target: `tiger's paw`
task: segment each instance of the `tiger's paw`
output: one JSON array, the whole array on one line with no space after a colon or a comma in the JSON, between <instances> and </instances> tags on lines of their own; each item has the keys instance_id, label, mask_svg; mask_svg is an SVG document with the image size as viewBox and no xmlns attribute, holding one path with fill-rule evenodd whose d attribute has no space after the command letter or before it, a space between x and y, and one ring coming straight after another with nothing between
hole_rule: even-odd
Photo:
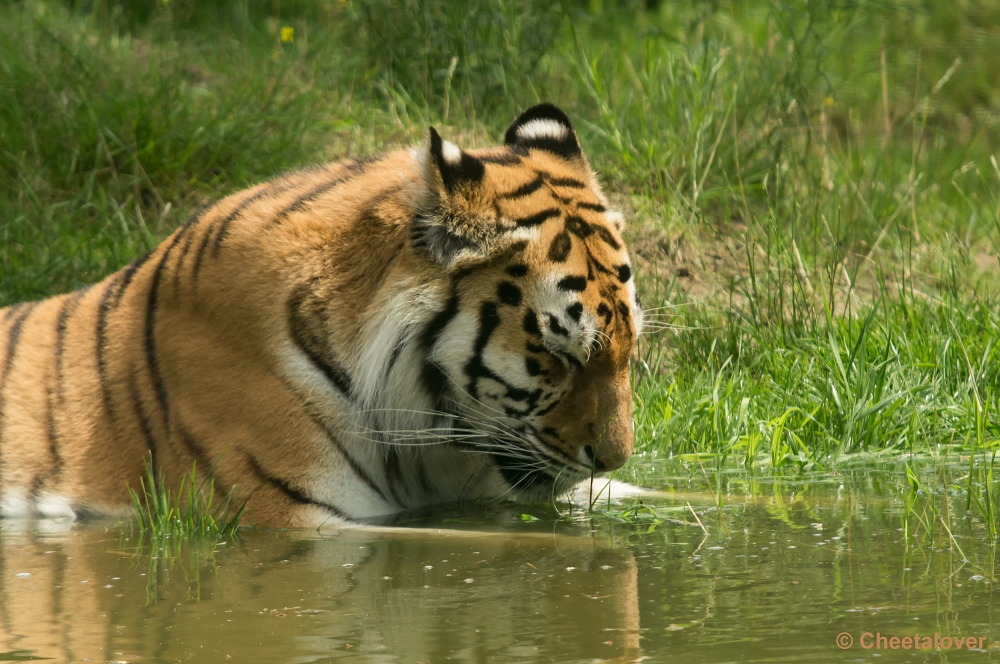
<instances>
[{"instance_id":1,"label":"tiger's paw","mask_svg":"<svg viewBox=\"0 0 1000 664\"><path fill-rule=\"evenodd\" d=\"M566 499L575 504L588 507L599 501L618 501L626 498L639 497L662 497L666 495L662 492L637 486L624 482L608 478L596 477L592 479L587 479L574 486L564 497Z\"/></svg>"}]
</instances>

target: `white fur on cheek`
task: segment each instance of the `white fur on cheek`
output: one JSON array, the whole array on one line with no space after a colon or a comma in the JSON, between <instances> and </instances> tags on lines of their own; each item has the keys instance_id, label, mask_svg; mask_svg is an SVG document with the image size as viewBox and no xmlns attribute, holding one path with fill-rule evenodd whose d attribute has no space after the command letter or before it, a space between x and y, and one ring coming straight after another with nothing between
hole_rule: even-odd
<instances>
[{"instance_id":1,"label":"white fur on cheek","mask_svg":"<svg viewBox=\"0 0 1000 664\"><path fill-rule=\"evenodd\" d=\"M469 311L461 311L455 317L442 334L440 340L433 353L433 359L443 366L450 376L463 376L462 368L473 354L473 349L479 326L479 319ZM465 385L458 385L461 390L465 389Z\"/></svg>"},{"instance_id":2,"label":"white fur on cheek","mask_svg":"<svg viewBox=\"0 0 1000 664\"><path fill-rule=\"evenodd\" d=\"M589 354L596 337L596 321L588 312L578 321L573 321L566 313L566 308L580 301L577 292L560 290L557 283L567 275L563 273L551 273L539 280L532 290L529 298L538 317L539 325L542 331L543 342L550 351L561 352L571 355L581 362L586 362L589 358ZM567 337L551 331L549 316L553 317L570 333Z\"/></svg>"},{"instance_id":3,"label":"white fur on cheek","mask_svg":"<svg viewBox=\"0 0 1000 664\"><path fill-rule=\"evenodd\" d=\"M360 351L354 359L351 369L357 397L362 403L375 404L387 387L384 383L386 368L396 345L407 341L405 336L408 329L415 321L410 318L416 307L412 305L420 299L420 292L407 289L400 292L382 306L377 308L371 320L367 322Z\"/></svg>"}]
</instances>

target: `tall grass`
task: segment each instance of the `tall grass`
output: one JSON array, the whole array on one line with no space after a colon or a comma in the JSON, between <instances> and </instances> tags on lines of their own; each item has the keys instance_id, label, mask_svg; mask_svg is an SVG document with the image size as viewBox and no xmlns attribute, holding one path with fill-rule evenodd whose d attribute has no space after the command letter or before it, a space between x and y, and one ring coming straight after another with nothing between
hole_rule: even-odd
<instances>
[{"instance_id":1,"label":"tall grass","mask_svg":"<svg viewBox=\"0 0 1000 664\"><path fill-rule=\"evenodd\" d=\"M150 463L145 464L145 478L140 480L140 488L128 487L134 519L132 525L137 531L140 543L147 539L154 542L200 539L211 542L234 537L240 528L246 502L236 505L232 488L221 504L216 504L214 481L198 482L196 465L192 466L190 474L183 476L179 486L175 490L165 484L162 474L156 475Z\"/></svg>"},{"instance_id":2,"label":"tall grass","mask_svg":"<svg viewBox=\"0 0 1000 664\"><path fill-rule=\"evenodd\" d=\"M848 454L881 450L912 453L932 451L942 444L975 445L977 450L995 448L1000 441L1000 420L997 416L1000 322L995 295L970 304L912 300L901 292L870 303L863 317L814 316L795 326L755 321L749 312L720 314L697 308L676 318L694 322L699 329L679 331L670 342L676 368L664 373L655 360L637 364L637 436L647 449L668 453L706 453L734 457L746 464L825 466Z\"/></svg>"}]
</instances>

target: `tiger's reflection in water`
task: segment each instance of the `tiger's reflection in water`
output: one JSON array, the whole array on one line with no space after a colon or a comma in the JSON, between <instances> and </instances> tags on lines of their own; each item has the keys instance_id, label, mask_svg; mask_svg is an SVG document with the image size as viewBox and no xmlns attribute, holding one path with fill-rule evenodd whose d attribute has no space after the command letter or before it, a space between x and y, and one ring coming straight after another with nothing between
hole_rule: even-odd
<instances>
[{"instance_id":1,"label":"tiger's reflection in water","mask_svg":"<svg viewBox=\"0 0 1000 664\"><path fill-rule=\"evenodd\" d=\"M640 657L637 567L632 553L588 537L539 533L482 533L418 530L343 530L332 536L253 532L242 541L198 554L183 549L176 558L159 549L138 556L116 527L77 526L59 533L57 523L4 522L0 528L0 649L9 656L45 657L54 661L205 662L314 662L347 657L360 661L499 661L578 660L631 661Z\"/></svg>"}]
</instances>

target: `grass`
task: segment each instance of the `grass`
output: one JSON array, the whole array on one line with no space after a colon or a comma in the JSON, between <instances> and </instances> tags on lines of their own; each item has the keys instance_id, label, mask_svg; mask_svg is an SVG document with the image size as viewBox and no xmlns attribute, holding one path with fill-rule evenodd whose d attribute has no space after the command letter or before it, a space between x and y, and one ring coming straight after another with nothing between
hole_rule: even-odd
<instances>
[{"instance_id":1,"label":"grass","mask_svg":"<svg viewBox=\"0 0 1000 664\"><path fill-rule=\"evenodd\" d=\"M630 242L649 323L635 366L637 452L641 455L699 460L708 478L735 464L756 473L830 469L866 455L969 456L968 504L995 510L992 454L1000 442L1000 220L1000 99L999 10L989 3L817 2L802 0L634 3L395 0L271 3L95 0L91 2L19 1L0 9L0 306L94 282L156 244L199 205L289 168L419 141L430 123L468 146L492 143L521 108L541 99L556 101L576 120L585 149L618 204L630 214ZM293 28L291 41L281 41L282 28Z\"/></svg>"},{"instance_id":2,"label":"grass","mask_svg":"<svg viewBox=\"0 0 1000 664\"><path fill-rule=\"evenodd\" d=\"M232 488L221 505L215 505L214 479L197 483L196 463L192 465L191 473L183 478L176 492L164 483L162 475L155 475L152 466L147 462L145 466L145 476L138 490L129 487L129 495L132 503L133 521L129 526L134 527L138 535L137 544L142 545L148 537L152 545L166 546L169 540L175 541L198 539L210 542L236 537L247 503L235 506Z\"/></svg>"},{"instance_id":3,"label":"grass","mask_svg":"<svg viewBox=\"0 0 1000 664\"><path fill-rule=\"evenodd\" d=\"M639 364L637 433L653 450L669 453L700 453L730 458L747 466L825 466L852 454L883 450L906 454L934 449L936 445L957 443L974 451L998 445L997 386L1000 364L996 299L930 302L901 293L884 294L857 317L816 313L798 324L755 320L753 309L740 312L700 312L700 327L678 333L673 352L680 356L679 370L657 373L659 349L652 345L649 359Z\"/></svg>"},{"instance_id":4,"label":"grass","mask_svg":"<svg viewBox=\"0 0 1000 664\"><path fill-rule=\"evenodd\" d=\"M132 510L132 520L119 523L122 551L133 558L136 565L145 565L147 606L158 601L161 586L166 584L172 570L179 565L179 570L187 582L189 599L201 600L202 568L215 570L215 554L220 546L239 539L246 503L236 504L235 487L229 490L221 504L216 504L214 480L197 481L197 464L193 463L190 473L183 477L176 491L166 484L161 473L157 474L148 461L144 465L144 476L138 488L128 487Z\"/></svg>"}]
</instances>

